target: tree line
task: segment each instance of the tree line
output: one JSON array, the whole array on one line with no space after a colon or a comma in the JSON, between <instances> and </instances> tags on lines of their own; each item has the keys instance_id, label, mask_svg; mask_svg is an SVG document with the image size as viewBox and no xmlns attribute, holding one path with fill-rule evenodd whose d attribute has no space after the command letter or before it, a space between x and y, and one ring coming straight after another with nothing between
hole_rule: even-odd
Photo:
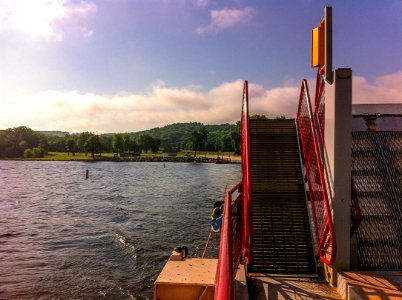
<instances>
[{"instance_id":1,"label":"tree line","mask_svg":"<svg viewBox=\"0 0 402 300\"><path fill-rule=\"evenodd\" d=\"M182 150L191 149L195 151L202 150L207 150L211 151L220 150L231 151L233 148L225 146L225 144L217 137L225 135L214 132L209 135L209 132L204 125L188 134L180 133L180 129L172 135L178 139L164 139L164 144L161 143L161 139L150 135L151 131L136 133L97 134L90 132L86 132L71 134L66 134L63 136L45 134L35 131L30 128L22 126L0 131L0 158L17 158L21 157L32 158L40 158L45 156L49 152L65 152L74 156L76 152L86 153L95 156L105 152L118 154L129 153L132 155L143 153L157 153L158 151L169 152L179 152Z\"/></svg>"},{"instance_id":2,"label":"tree line","mask_svg":"<svg viewBox=\"0 0 402 300\"><path fill-rule=\"evenodd\" d=\"M200 145L200 150L215 152L221 151L228 152L235 152L240 153L238 139L239 141L239 124L233 124L207 125L197 122L189 122L187 123L178 123L172 124L159 128L159 127L136 133L134 135L148 134L155 138L159 138L161 142L160 148L165 152L178 152L182 150L194 150L194 146ZM208 132L206 140L201 143L194 143L194 135L204 128Z\"/></svg>"},{"instance_id":3,"label":"tree line","mask_svg":"<svg viewBox=\"0 0 402 300\"><path fill-rule=\"evenodd\" d=\"M177 152L184 150L193 150L195 156L197 151L224 152L233 152L240 155L240 122L233 124L207 125L196 122L178 123L143 131L131 133L98 134L87 132L61 135L52 135L48 133L38 132L24 126L0 130L0 158L12 158L25 157L30 158L43 157L48 152L66 152L73 155L77 152L86 153L95 156L105 152L118 154L127 153L135 154L146 153L154 153L161 151L166 153ZM253 115L252 119L266 119L265 115Z\"/></svg>"},{"instance_id":4,"label":"tree line","mask_svg":"<svg viewBox=\"0 0 402 300\"><path fill-rule=\"evenodd\" d=\"M122 133L103 135L99 135L89 132L85 132L77 134L67 134L64 136L54 136L42 134L24 126L22 126L0 131L0 158L17 158L21 157L32 158L38 158L43 157L49 152L65 152L74 156L76 152L80 152L87 153L93 156L106 152L114 152L118 154L125 152L138 153L151 151L156 152L159 150L160 140L145 134L141 135L137 138L129 134L120 134Z\"/></svg>"},{"instance_id":5,"label":"tree line","mask_svg":"<svg viewBox=\"0 0 402 300\"><path fill-rule=\"evenodd\" d=\"M0 131L0 157L2 158L27 157L43 157L45 153L48 146L48 142L47 137L42 134L38 133L27 127L21 126L22 127L11 128L6 130Z\"/></svg>"},{"instance_id":6,"label":"tree line","mask_svg":"<svg viewBox=\"0 0 402 300\"><path fill-rule=\"evenodd\" d=\"M57 152L66 152L73 155L77 152L81 152L90 153L92 156L99 155L104 152L120 154L124 153L139 154L143 152L147 153L148 152L154 153L159 152L160 140L152 137L146 134L141 135L137 137L127 133L105 134L99 135L89 132L85 132L77 134L69 134L63 137L48 137L48 151Z\"/></svg>"}]
</instances>

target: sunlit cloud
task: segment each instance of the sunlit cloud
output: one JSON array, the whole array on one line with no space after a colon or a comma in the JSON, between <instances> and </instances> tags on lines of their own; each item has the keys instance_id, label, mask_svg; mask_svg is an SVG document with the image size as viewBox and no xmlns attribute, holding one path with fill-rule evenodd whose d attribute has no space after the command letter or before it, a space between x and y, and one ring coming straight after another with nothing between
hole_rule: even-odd
<instances>
[{"instance_id":1,"label":"sunlit cloud","mask_svg":"<svg viewBox=\"0 0 402 300\"><path fill-rule=\"evenodd\" d=\"M163 81L156 81L146 93L120 93L112 96L98 95L91 93L48 91L33 95L23 93L8 95L0 100L0 128L6 128L24 125L37 130L62 130L72 132L92 131L97 132L133 132L180 122L201 122L205 124L211 124L234 123L240 119L243 84L242 79L230 82L225 82L209 90L205 91L196 86L177 88L168 87ZM250 114L263 114L270 118L281 116L293 119L296 115L300 90L300 85L286 85L268 89L258 84L249 83ZM369 83L366 79L358 76L353 77L353 95L354 103L402 103L402 71L377 78L373 83ZM310 90L316 82L309 80Z\"/></svg>"},{"instance_id":2,"label":"sunlit cloud","mask_svg":"<svg viewBox=\"0 0 402 300\"><path fill-rule=\"evenodd\" d=\"M24 0L0 0L0 32L12 30L21 32L32 38L44 37L59 40L63 38L63 30L59 23L64 20L71 19L75 19L96 11L96 4L85 2L74 3L69 0L32 0L28 1ZM88 37L92 30L81 27L81 31L84 36Z\"/></svg>"},{"instance_id":3,"label":"sunlit cloud","mask_svg":"<svg viewBox=\"0 0 402 300\"><path fill-rule=\"evenodd\" d=\"M0 128L5 128L25 125L34 129L51 130L66 130L72 132L90 131L103 132L118 132L137 131L179 122L201 122L207 124L235 123L240 117L243 81L238 81L224 83L208 91L203 92L197 87L175 88L166 87L163 82L159 82L153 86L149 92L142 94L123 93L111 96L105 96L88 93L48 91L34 95L29 95L22 93L13 96L9 95L7 103L0 103L2 109L0 113ZM262 86L251 84L250 89L251 102L250 106L253 113L266 114L270 116L285 115L289 117L294 115L292 103L297 103L297 89L285 87L266 91ZM280 111L281 105L286 110ZM271 97L268 102L267 97Z\"/></svg>"},{"instance_id":4,"label":"sunlit cloud","mask_svg":"<svg viewBox=\"0 0 402 300\"><path fill-rule=\"evenodd\" d=\"M201 26L196 29L195 33L199 35L204 35L213 33L236 26L240 24L245 24L249 22L252 18L254 11L251 7L247 7L242 9L236 9L226 8L219 10L212 10L210 13L211 20L209 24L205 26Z\"/></svg>"},{"instance_id":5,"label":"sunlit cloud","mask_svg":"<svg viewBox=\"0 0 402 300\"><path fill-rule=\"evenodd\" d=\"M357 104L372 103L402 103L402 71L395 73L381 76L375 79L373 83L368 82L364 77L356 76L353 77L353 102Z\"/></svg>"}]
</instances>

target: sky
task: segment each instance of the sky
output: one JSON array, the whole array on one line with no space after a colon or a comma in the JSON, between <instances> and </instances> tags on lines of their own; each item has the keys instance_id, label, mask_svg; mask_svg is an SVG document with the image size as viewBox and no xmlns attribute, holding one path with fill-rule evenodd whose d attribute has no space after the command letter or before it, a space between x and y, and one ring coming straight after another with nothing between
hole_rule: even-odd
<instances>
[{"instance_id":1,"label":"sky","mask_svg":"<svg viewBox=\"0 0 402 300\"><path fill-rule=\"evenodd\" d=\"M134 132L180 122L201 122L205 124L235 123L240 117L243 82L249 80L250 108L252 114L264 114L270 117L280 116L295 117L301 82L306 77L313 91L316 70L310 67L311 30L319 25L326 5L333 7L333 68L351 68L353 72L353 103L402 103L402 0L339 0L335 1L305 0L111 0L0 0L0 129L23 126L38 130L59 130L73 132Z\"/></svg>"}]
</instances>

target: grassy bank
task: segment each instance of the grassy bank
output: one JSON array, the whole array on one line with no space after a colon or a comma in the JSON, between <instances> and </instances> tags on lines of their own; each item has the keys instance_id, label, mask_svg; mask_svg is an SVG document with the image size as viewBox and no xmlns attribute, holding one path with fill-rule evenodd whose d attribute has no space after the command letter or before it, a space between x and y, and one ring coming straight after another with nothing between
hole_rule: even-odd
<instances>
[{"instance_id":1,"label":"grassy bank","mask_svg":"<svg viewBox=\"0 0 402 300\"><path fill-rule=\"evenodd\" d=\"M184 151L177 154L177 156L168 156L164 153L150 154L142 154L137 157L131 157L123 158L115 157L115 153L102 153L102 155L94 158L89 154L81 153L75 153L75 155L69 154L65 152L49 152L44 158L24 159L25 160L32 160L55 161L85 161L100 160L111 161L115 160L120 161L185 161L191 161L194 159L197 161L212 162L216 161L218 158L218 153L210 152L197 152L197 156L194 158L194 153L189 151ZM219 153L219 159L223 159L225 161L232 161L237 162L241 160L240 156L236 156L231 153Z\"/></svg>"}]
</instances>

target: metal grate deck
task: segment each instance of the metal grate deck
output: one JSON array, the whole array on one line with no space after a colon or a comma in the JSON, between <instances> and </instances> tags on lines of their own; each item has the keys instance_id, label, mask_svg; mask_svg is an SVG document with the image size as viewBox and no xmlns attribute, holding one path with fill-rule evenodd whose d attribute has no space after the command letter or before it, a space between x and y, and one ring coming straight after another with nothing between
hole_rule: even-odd
<instances>
[{"instance_id":1,"label":"metal grate deck","mask_svg":"<svg viewBox=\"0 0 402 300\"><path fill-rule=\"evenodd\" d=\"M362 217L360 225L356 232L358 262L360 270L402 270L402 132L366 132L353 132L352 153L352 173L357 197L359 201Z\"/></svg>"},{"instance_id":2,"label":"metal grate deck","mask_svg":"<svg viewBox=\"0 0 402 300\"><path fill-rule=\"evenodd\" d=\"M249 272L277 274L312 274L316 273L308 216L304 186L297 141L297 133L294 120L250 120L250 140L252 189L251 194L252 205L253 239L253 264L248 268Z\"/></svg>"}]
</instances>

